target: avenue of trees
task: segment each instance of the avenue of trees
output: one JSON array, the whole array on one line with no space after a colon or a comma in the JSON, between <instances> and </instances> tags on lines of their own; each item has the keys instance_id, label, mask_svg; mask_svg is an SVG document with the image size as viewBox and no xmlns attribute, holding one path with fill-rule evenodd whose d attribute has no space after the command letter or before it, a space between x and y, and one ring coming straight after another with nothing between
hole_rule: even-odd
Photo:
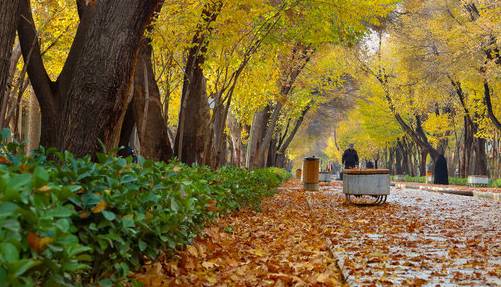
<instances>
[{"instance_id":1,"label":"avenue of trees","mask_svg":"<svg viewBox=\"0 0 501 287\"><path fill-rule=\"evenodd\" d=\"M347 143L354 142L363 158L385 165L398 174L424 175L428 163L444 153L449 163L450 173L465 176L472 174L499 176L501 127L499 4L492 0L406 0L323 1L283 0L226 1L222 0L158 1L110 0L13 0L0 3L0 125L11 129L18 140L27 142L27 151L40 145L70 151L79 156L115 150L120 146L132 146L145 158L166 161L175 158L189 164L203 164L216 168L229 164L244 167L285 166L306 153L301 151L310 139L303 135L315 116L336 113L335 120L325 117L330 135L325 141L325 152L331 160L338 160Z\"/></svg>"},{"instance_id":2,"label":"avenue of trees","mask_svg":"<svg viewBox=\"0 0 501 287\"><path fill-rule=\"evenodd\" d=\"M376 161L391 168L395 174L425 175L427 161L433 163L438 154L444 154L448 161L449 174L462 177L470 175L488 175L494 178L501 177L501 97L499 93L501 73L500 34L499 16L501 7L497 1L417 1L409 0L402 3L383 26L375 28L371 38L371 46L352 53L350 61L356 66L353 72L359 83L356 104L346 112L341 122L329 140L326 152L335 158L348 142L354 142L364 158Z\"/></svg>"},{"instance_id":3,"label":"avenue of trees","mask_svg":"<svg viewBox=\"0 0 501 287\"><path fill-rule=\"evenodd\" d=\"M31 148L40 145L70 151L79 156L129 145L133 146L146 158L166 161L175 157L188 164L206 164L215 168L230 163L240 166L255 167L285 164L287 151L306 115L326 99L335 96L330 92L341 83L342 65L324 62L340 47L353 46L363 38L369 26L378 26L395 7L394 0L348 1L225 1L221 0L165 1L95 1L83 0L41 1L16 0L2 1L1 14L1 109L0 120L3 127L9 127L18 140L28 141Z\"/></svg>"}]
</instances>

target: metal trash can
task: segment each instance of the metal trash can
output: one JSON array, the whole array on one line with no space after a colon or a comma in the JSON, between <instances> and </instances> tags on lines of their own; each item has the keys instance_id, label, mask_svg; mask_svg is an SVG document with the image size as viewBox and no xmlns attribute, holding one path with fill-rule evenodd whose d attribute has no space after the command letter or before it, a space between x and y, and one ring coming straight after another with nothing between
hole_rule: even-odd
<instances>
[{"instance_id":1,"label":"metal trash can","mask_svg":"<svg viewBox=\"0 0 501 287\"><path fill-rule=\"evenodd\" d=\"M304 158L303 165L303 181L304 189L307 191L318 191L319 189L319 174L320 162L319 158L313 157L306 157L308 158Z\"/></svg>"}]
</instances>

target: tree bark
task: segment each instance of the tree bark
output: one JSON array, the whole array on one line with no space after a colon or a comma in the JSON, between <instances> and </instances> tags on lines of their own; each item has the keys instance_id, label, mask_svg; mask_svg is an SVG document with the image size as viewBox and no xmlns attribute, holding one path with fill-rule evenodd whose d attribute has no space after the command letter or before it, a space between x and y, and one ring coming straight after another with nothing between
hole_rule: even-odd
<instances>
[{"instance_id":1,"label":"tree bark","mask_svg":"<svg viewBox=\"0 0 501 287\"><path fill-rule=\"evenodd\" d=\"M489 118L498 131L501 131L501 123L499 119L496 116L493 110L492 102L491 97L491 90L487 81L488 80L484 80L484 85L483 83L484 89L484 102L487 108L487 114Z\"/></svg>"},{"instance_id":2,"label":"tree bark","mask_svg":"<svg viewBox=\"0 0 501 287\"><path fill-rule=\"evenodd\" d=\"M166 121L163 116L159 89L155 80L152 62L152 48L148 39L144 37L136 66L134 85L134 93L133 98L130 104L132 108L133 119L139 131L139 140L141 148L141 155L147 159L156 160L167 161L172 158L173 153L169 139Z\"/></svg>"},{"instance_id":3,"label":"tree bark","mask_svg":"<svg viewBox=\"0 0 501 287\"><path fill-rule=\"evenodd\" d=\"M241 133L242 135L242 128L233 115L230 113L228 117L228 126L230 130L230 133L232 145L232 164L238 167L242 166L242 153L243 147Z\"/></svg>"},{"instance_id":4,"label":"tree bark","mask_svg":"<svg viewBox=\"0 0 501 287\"><path fill-rule=\"evenodd\" d=\"M204 163L204 150L209 136L208 131L210 118L203 66L206 59L206 54L208 47L208 38L213 29L212 23L216 21L222 7L222 1L207 2L202 13L202 22L198 26L190 48L188 54L184 77L181 101L181 109L179 117L179 121L175 144L175 152L178 158L183 162L188 164L199 163Z\"/></svg>"},{"instance_id":5,"label":"tree bark","mask_svg":"<svg viewBox=\"0 0 501 287\"><path fill-rule=\"evenodd\" d=\"M56 147L60 150L68 150L79 156L90 154L92 155L101 150L100 141L108 151L117 146L119 142L121 127L130 98L130 85L139 47L145 28L151 20L155 12L159 11L162 1L156 0L146 2L130 0L88 1L78 0L80 23L73 43L63 69L56 82L50 80L43 64L29 1L21 0L20 10L21 14L18 25L18 29L24 60L29 63L28 74L40 104L42 115L42 136L41 143L46 146Z\"/></svg>"},{"instance_id":6,"label":"tree bark","mask_svg":"<svg viewBox=\"0 0 501 287\"><path fill-rule=\"evenodd\" d=\"M425 150L421 150L420 153L420 167L419 165L420 176L426 176L426 161L428 154L429 153Z\"/></svg>"},{"instance_id":7,"label":"tree bark","mask_svg":"<svg viewBox=\"0 0 501 287\"><path fill-rule=\"evenodd\" d=\"M255 113L253 119L248 142L246 160L246 167L250 169L258 167L257 162L258 151L263 143L264 132L269 118L269 114L271 107L268 105L261 111Z\"/></svg>"},{"instance_id":8,"label":"tree bark","mask_svg":"<svg viewBox=\"0 0 501 287\"><path fill-rule=\"evenodd\" d=\"M19 15L18 11L19 5L19 0L2 0L0 3L0 96L2 99L6 96L7 84L9 75L11 55L15 36L16 26Z\"/></svg>"}]
</instances>

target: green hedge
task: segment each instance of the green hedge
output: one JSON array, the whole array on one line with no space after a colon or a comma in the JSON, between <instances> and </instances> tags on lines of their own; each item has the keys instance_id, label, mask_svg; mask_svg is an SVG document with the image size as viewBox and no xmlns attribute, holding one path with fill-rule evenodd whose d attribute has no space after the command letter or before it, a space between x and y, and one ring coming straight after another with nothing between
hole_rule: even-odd
<instances>
[{"instance_id":1,"label":"green hedge","mask_svg":"<svg viewBox=\"0 0 501 287\"><path fill-rule=\"evenodd\" d=\"M228 167L215 171L202 167L190 167L176 162L166 163L145 161L135 164L128 160L100 154L96 163L87 158L75 158L72 154L41 150L31 157L21 156L19 145L13 143L0 146L0 282L5 286L37 286L41 283L45 286L77 286L82 285L119 286L128 281L127 276L142 265L145 258L154 259L162 251L171 252L188 244L201 230L206 223L220 215L237 210L243 207L259 208L262 198L273 194L274 190L288 177L288 173L275 169L265 169L250 171Z\"/></svg>"}]
</instances>

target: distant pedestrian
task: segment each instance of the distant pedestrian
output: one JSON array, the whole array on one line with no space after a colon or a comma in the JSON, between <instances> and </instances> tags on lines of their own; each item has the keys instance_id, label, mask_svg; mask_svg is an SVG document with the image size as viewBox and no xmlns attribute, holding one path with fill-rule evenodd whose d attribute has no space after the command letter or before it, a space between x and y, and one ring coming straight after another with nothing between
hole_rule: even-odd
<instances>
[{"instance_id":1,"label":"distant pedestrian","mask_svg":"<svg viewBox=\"0 0 501 287\"><path fill-rule=\"evenodd\" d=\"M444 155L439 155L435 162L434 173L434 184L438 184L447 185L449 184L448 177L448 171L446 157L445 159Z\"/></svg>"},{"instance_id":2,"label":"distant pedestrian","mask_svg":"<svg viewBox=\"0 0 501 287\"><path fill-rule=\"evenodd\" d=\"M344 165L345 169L350 169L354 168L358 165L359 161L358 155L355 149L354 148L354 144L350 144L348 149L344 151L342 158L342 162Z\"/></svg>"},{"instance_id":3,"label":"distant pedestrian","mask_svg":"<svg viewBox=\"0 0 501 287\"><path fill-rule=\"evenodd\" d=\"M374 169L374 164L373 162L369 160L369 161L366 162L366 168L369 169Z\"/></svg>"}]
</instances>

